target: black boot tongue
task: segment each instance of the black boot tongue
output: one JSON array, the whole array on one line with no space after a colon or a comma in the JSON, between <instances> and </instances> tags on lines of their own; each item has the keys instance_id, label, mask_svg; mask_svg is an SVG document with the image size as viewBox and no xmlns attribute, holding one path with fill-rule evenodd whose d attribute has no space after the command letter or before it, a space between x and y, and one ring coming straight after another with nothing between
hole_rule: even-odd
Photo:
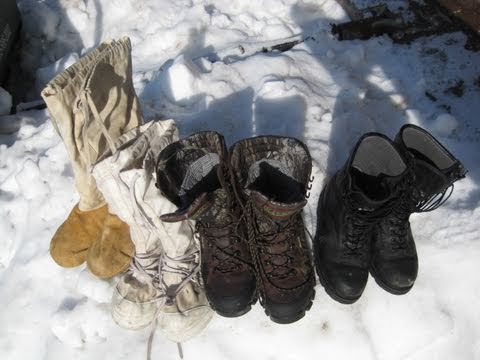
<instances>
[{"instance_id":1,"label":"black boot tongue","mask_svg":"<svg viewBox=\"0 0 480 360\"><path fill-rule=\"evenodd\" d=\"M384 202L385 201L377 201L370 198L364 193L360 191L352 191L349 196L349 200L352 202L354 207L358 210L365 211L370 211L368 212L374 211L380 207Z\"/></svg>"},{"instance_id":2,"label":"black boot tongue","mask_svg":"<svg viewBox=\"0 0 480 360\"><path fill-rule=\"evenodd\" d=\"M308 200L303 200L298 202L290 203L282 203L271 200L260 192L251 190L250 196L254 203L257 208L265 213L267 216L276 221L283 221L288 219L295 214L302 210L302 209L306 204Z\"/></svg>"},{"instance_id":3,"label":"black boot tongue","mask_svg":"<svg viewBox=\"0 0 480 360\"><path fill-rule=\"evenodd\" d=\"M183 207L172 213L164 214L160 216L160 219L165 222L176 222L185 220L190 219L196 220L209 210L213 205L213 201L208 193L203 193L192 202L187 206Z\"/></svg>"},{"instance_id":4,"label":"black boot tongue","mask_svg":"<svg viewBox=\"0 0 480 360\"><path fill-rule=\"evenodd\" d=\"M349 197L351 201L353 201L356 208L363 211L375 211L388 201L398 196L400 189L400 185L405 179L403 174L396 176L389 176L384 174L380 174L374 178L370 183L367 189L361 188L354 180L352 184L352 190Z\"/></svg>"}]
</instances>

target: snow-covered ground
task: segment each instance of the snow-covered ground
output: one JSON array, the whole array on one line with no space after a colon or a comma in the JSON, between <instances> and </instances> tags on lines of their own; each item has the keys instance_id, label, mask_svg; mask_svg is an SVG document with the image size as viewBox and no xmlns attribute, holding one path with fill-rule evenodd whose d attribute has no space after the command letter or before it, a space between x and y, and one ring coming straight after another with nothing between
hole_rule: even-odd
<instances>
[{"instance_id":1,"label":"snow-covered ground","mask_svg":"<svg viewBox=\"0 0 480 360\"><path fill-rule=\"evenodd\" d=\"M313 307L301 321L288 326L271 323L258 303L246 316L234 319L216 317L199 337L183 345L186 359L389 359L480 359L480 274L480 122L480 54L464 51L465 36L458 33L419 40L410 45L396 45L384 36L366 41L337 42L329 32L329 23L346 20L346 15L334 0L18 0L28 38L22 64L37 75L28 97L36 100L43 85L55 74L104 39L130 36L133 44L134 82L147 119L175 118L184 136L198 130L214 129L222 132L230 144L239 139L258 134L284 134L304 139L314 157L314 186L304 218L311 233L315 231L316 203L324 180L343 164L357 138L366 131L379 131L393 137L403 123L417 123L433 132L469 169L467 178L457 183L452 198L437 211L412 216L411 221L419 256L420 268L417 283L406 296L394 296L383 291L370 279L363 297L350 307L334 302L318 284ZM109 303L115 280L103 281L92 278L84 268L61 269L48 256L49 239L78 199L73 183L73 176L63 144L53 128L47 110L0 117L0 122L19 122L18 133L0 136L0 358L9 360L72 359L145 359L149 328L136 332L119 329L109 317ZM310 38L284 53L261 53L263 43L297 35ZM152 359L177 359L175 345L156 333ZM463 80L463 95L448 89ZM238 46L260 50L240 53Z\"/></svg>"}]
</instances>

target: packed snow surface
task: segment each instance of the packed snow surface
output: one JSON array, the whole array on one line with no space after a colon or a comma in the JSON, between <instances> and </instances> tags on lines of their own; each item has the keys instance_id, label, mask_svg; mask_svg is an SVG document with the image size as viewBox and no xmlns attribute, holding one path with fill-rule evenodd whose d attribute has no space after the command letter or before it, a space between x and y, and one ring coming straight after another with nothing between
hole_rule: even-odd
<instances>
[{"instance_id":1,"label":"packed snow surface","mask_svg":"<svg viewBox=\"0 0 480 360\"><path fill-rule=\"evenodd\" d=\"M265 315L259 304L243 317L230 319L217 316L198 338L183 344L185 359L337 359L426 359L480 359L480 281L479 270L480 248L480 122L480 55L464 50L465 35L456 33L421 39L409 45L395 45L386 36L364 41L338 42L330 33L330 23L348 20L335 0L42 0L18 0L27 37L21 64L36 76L28 100L38 100L41 87L57 73L105 39L129 36L133 44L134 83L147 119L176 118L182 135L209 129L222 132L229 143L257 134L280 134L298 137L307 144L313 156L315 181L304 217L311 234L315 232L317 200L324 181L342 165L359 136L368 131L378 131L393 137L403 123L414 123L429 129L469 170L467 177L456 184L452 197L439 210L410 217L419 257L419 274L413 290L401 297L384 292L371 278L362 297L353 305L342 305L332 300L318 283L313 307L302 320L290 325L275 325ZM93 278L84 267L63 270L49 258L49 241L78 199L73 182L73 174L63 144L50 123L48 111L33 110L14 116L20 130L12 135L0 135L0 358L9 360L72 359L145 359L149 328L136 332L119 329L110 318L109 303L115 280L105 281ZM157 333L153 347L153 359L178 359L176 346ZM308 39L285 52L261 52L263 45L279 43L290 37ZM0 123L12 121L12 117L0 117Z\"/></svg>"}]
</instances>

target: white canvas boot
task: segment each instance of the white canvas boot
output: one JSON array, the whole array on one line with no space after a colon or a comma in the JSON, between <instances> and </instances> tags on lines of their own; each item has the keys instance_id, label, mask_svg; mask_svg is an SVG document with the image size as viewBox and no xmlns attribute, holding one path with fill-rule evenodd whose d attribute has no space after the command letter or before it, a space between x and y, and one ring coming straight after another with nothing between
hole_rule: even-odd
<instances>
[{"instance_id":1,"label":"white canvas boot","mask_svg":"<svg viewBox=\"0 0 480 360\"><path fill-rule=\"evenodd\" d=\"M130 226L131 235L136 248L136 254L130 268L117 284L112 301L112 316L119 326L129 329L140 329L150 324L162 330L169 339L178 343L185 341L199 333L209 322L213 313L209 307L200 280L199 272L200 266L199 248L193 237L193 224L186 221L172 224L162 222L158 216L163 213L174 211L177 207L164 197L155 186L155 168L157 156L164 147L178 139L178 133L173 119L148 123L126 134L119 139L117 152L101 159L93 168L93 174L99 187L112 210Z\"/></svg>"}]
</instances>

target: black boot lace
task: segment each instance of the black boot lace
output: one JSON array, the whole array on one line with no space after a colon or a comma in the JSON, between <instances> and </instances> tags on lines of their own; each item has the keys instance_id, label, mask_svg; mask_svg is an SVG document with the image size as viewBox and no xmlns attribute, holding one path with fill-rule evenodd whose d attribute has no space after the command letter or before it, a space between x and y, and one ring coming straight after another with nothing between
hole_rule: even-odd
<instances>
[{"instance_id":1,"label":"black boot lace","mask_svg":"<svg viewBox=\"0 0 480 360\"><path fill-rule=\"evenodd\" d=\"M408 241L409 217L412 211L408 201L401 200L396 208L388 219L388 227L392 242L391 245L391 249L394 251L404 250L408 248Z\"/></svg>"},{"instance_id":2,"label":"black boot lace","mask_svg":"<svg viewBox=\"0 0 480 360\"><path fill-rule=\"evenodd\" d=\"M364 249L367 238L371 233L373 228L379 221L387 216L392 210L391 204L387 204L376 210L372 211L364 210L358 206L355 200L350 199L348 195L344 195L344 202L347 208L345 216L346 234L345 240L343 244L345 249L344 255L349 257L353 256L358 257L364 256L368 249Z\"/></svg>"},{"instance_id":3,"label":"black boot lace","mask_svg":"<svg viewBox=\"0 0 480 360\"><path fill-rule=\"evenodd\" d=\"M451 185L442 190L429 196L422 195L415 184L414 174L410 174L402 189L400 199L388 219L390 236L392 236L392 250L396 251L408 249L409 245L408 239L409 219L410 215L414 212L420 213L425 212L429 212L435 210L444 204L449 199L453 192L454 188L453 182L461 176L453 177Z\"/></svg>"},{"instance_id":4,"label":"black boot lace","mask_svg":"<svg viewBox=\"0 0 480 360\"><path fill-rule=\"evenodd\" d=\"M396 251L407 249L409 245L407 241L408 237L409 221L409 215L413 212L415 200L414 199L415 180L413 170L405 176L405 179L402 183L398 184L398 199L393 206L392 211L387 218L388 224L388 229L391 240L391 250Z\"/></svg>"},{"instance_id":5,"label":"black boot lace","mask_svg":"<svg viewBox=\"0 0 480 360\"><path fill-rule=\"evenodd\" d=\"M345 218L346 224L346 236L344 244L345 250L344 256L362 256L363 252L362 250L365 246L366 238L375 224L382 218L380 215L376 215L369 212L356 209L350 209L346 214Z\"/></svg>"},{"instance_id":6,"label":"black boot lace","mask_svg":"<svg viewBox=\"0 0 480 360\"><path fill-rule=\"evenodd\" d=\"M196 233L202 237L206 245L210 247L214 250L214 257L218 264L213 269L224 274L240 270L245 262L242 258L242 253L240 249L244 241L243 233L241 228L241 224L243 220L243 215L236 219L232 213L229 213L226 217L226 221L224 225L218 226L214 226L208 225L200 221L197 221L196 226Z\"/></svg>"},{"instance_id":7,"label":"black boot lace","mask_svg":"<svg viewBox=\"0 0 480 360\"><path fill-rule=\"evenodd\" d=\"M248 245L246 241L246 234L243 227L245 223L245 212L236 200L230 174L230 170L227 161L221 161L222 179L220 181L225 192L225 206L227 210L226 214L222 215L222 225L214 226L205 223L201 221L197 221L196 228L196 232L205 239L207 246L213 247L214 253L214 258L218 263L213 269L224 274L240 270L244 265L251 266L253 265L248 263L242 257L242 249Z\"/></svg>"},{"instance_id":8,"label":"black boot lace","mask_svg":"<svg viewBox=\"0 0 480 360\"><path fill-rule=\"evenodd\" d=\"M295 258L296 243L295 239L296 233L301 233L298 228L299 224L295 215L291 216L288 220L280 222L275 221L270 218L257 209L251 201L249 204L253 213L252 222L259 257L265 260L262 262L268 267L269 271L264 268L266 274L269 278L284 279L296 274L297 270L292 266Z\"/></svg>"},{"instance_id":9,"label":"black boot lace","mask_svg":"<svg viewBox=\"0 0 480 360\"><path fill-rule=\"evenodd\" d=\"M453 192L454 188L453 182L451 185L442 191L432 195L428 197L422 197L416 190L412 196L414 204L412 212L429 212L435 210L441 206L449 199Z\"/></svg>"},{"instance_id":10,"label":"black boot lace","mask_svg":"<svg viewBox=\"0 0 480 360\"><path fill-rule=\"evenodd\" d=\"M454 188L454 182L465 177L467 172L462 164L458 163L454 170L445 175L449 185L442 190L429 195L424 194L419 190L415 184L415 175L412 173L409 177L413 180L410 184L411 188L410 193L410 199L411 212L429 212L435 210L444 204L449 199L453 192ZM415 163L415 158L411 156L411 163Z\"/></svg>"}]
</instances>

